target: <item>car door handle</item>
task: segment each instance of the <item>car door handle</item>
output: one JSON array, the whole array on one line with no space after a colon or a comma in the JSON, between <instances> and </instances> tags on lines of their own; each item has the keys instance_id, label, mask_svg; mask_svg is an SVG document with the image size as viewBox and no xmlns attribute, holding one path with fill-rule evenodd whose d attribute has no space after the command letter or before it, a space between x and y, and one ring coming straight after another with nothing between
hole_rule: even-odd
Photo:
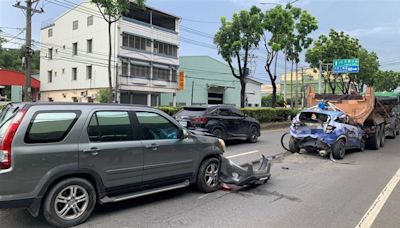
<instances>
[{"instance_id":1,"label":"car door handle","mask_svg":"<svg viewBox=\"0 0 400 228\"><path fill-rule=\"evenodd\" d=\"M159 146L160 145L154 143L152 144L144 146L148 149L157 150Z\"/></svg>"},{"instance_id":2,"label":"car door handle","mask_svg":"<svg viewBox=\"0 0 400 228\"><path fill-rule=\"evenodd\" d=\"M100 151L101 150L95 147L91 147L93 148L83 150L84 153L89 153L93 155L97 155Z\"/></svg>"}]
</instances>

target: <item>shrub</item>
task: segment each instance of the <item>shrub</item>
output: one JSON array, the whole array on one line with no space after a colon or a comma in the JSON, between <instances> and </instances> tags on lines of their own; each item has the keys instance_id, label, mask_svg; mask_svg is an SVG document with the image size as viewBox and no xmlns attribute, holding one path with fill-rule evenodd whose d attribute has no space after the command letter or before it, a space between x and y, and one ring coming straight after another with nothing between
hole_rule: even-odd
<instances>
[{"instance_id":1,"label":"shrub","mask_svg":"<svg viewBox=\"0 0 400 228\"><path fill-rule=\"evenodd\" d=\"M298 110L294 110L286 108L243 108L240 110L249 116L250 116L256 119L261 123L273 122L278 121L284 121L289 119L293 117L297 114Z\"/></svg>"},{"instance_id":2,"label":"shrub","mask_svg":"<svg viewBox=\"0 0 400 228\"><path fill-rule=\"evenodd\" d=\"M172 116L176 113L181 110L181 107L164 106L163 106L158 107L156 108L170 115L171 116Z\"/></svg>"}]
</instances>

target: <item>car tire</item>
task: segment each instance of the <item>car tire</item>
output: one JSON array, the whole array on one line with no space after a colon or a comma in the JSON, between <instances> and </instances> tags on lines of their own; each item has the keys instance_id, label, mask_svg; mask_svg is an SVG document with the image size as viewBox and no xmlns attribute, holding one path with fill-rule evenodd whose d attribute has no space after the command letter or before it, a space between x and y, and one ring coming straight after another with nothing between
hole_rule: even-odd
<instances>
[{"instance_id":1,"label":"car tire","mask_svg":"<svg viewBox=\"0 0 400 228\"><path fill-rule=\"evenodd\" d=\"M291 137L289 141L289 148L290 152L295 153L299 153L300 149L300 148L294 137Z\"/></svg>"},{"instance_id":2,"label":"car tire","mask_svg":"<svg viewBox=\"0 0 400 228\"><path fill-rule=\"evenodd\" d=\"M203 161L200 166L198 172L196 184L197 189L201 192L207 193L216 191L220 188L219 175L220 164L220 160L216 158L210 158Z\"/></svg>"},{"instance_id":3,"label":"car tire","mask_svg":"<svg viewBox=\"0 0 400 228\"><path fill-rule=\"evenodd\" d=\"M340 139L333 145L332 150L332 155L334 159L338 159L339 160L344 158L345 154L346 146L345 141L344 139Z\"/></svg>"},{"instance_id":4,"label":"car tire","mask_svg":"<svg viewBox=\"0 0 400 228\"><path fill-rule=\"evenodd\" d=\"M218 127L219 128L214 128L211 133L212 133L212 135L216 137L221 139L225 139L225 135L223 129L222 129Z\"/></svg>"},{"instance_id":5,"label":"car tire","mask_svg":"<svg viewBox=\"0 0 400 228\"><path fill-rule=\"evenodd\" d=\"M366 141L364 137L362 137L360 141L360 149L359 147L360 152L363 152L365 149L366 145Z\"/></svg>"},{"instance_id":6,"label":"car tire","mask_svg":"<svg viewBox=\"0 0 400 228\"><path fill-rule=\"evenodd\" d=\"M69 227L78 225L84 222L88 219L94 208L96 203L96 193L92 184L87 180L80 178L70 178L61 181L52 187L44 199L43 210L43 215L47 222L56 227Z\"/></svg>"},{"instance_id":7,"label":"car tire","mask_svg":"<svg viewBox=\"0 0 400 228\"><path fill-rule=\"evenodd\" d=\"M384 147L385 145L385 128L384 124L381 124L380 127L380 133L381 131L380 136L380 147Z\"/></svg>"},{"instance_id":8,"label":"car tire","mask_svg":"<svg viewBox=\"0 0 400 228\"><path fill-rule=\"evenodd\" d=\"M248 139L247 137L247 141L251 143L256 143L258 140L258 128L254 126L253 125L250 129L250 134Z\"/></svg>"}]
</instances>

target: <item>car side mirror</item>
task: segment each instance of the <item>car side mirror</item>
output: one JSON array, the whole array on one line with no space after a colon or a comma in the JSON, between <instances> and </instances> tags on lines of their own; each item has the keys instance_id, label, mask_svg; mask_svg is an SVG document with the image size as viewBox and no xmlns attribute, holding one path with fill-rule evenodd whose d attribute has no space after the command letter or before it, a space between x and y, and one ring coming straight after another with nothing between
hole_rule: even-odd
<instances>
[{"instance_id":1,"label":"car side mirror","mask_svg":"<svg viewBox=\"0 0 400 228\"><path fill-rule=\"evenodd\" d=\"M181 137L182 139L186 139L189 138L190 134L190 132L185 128L183 128L182 131Z\"/></svg>"}]
</instances>

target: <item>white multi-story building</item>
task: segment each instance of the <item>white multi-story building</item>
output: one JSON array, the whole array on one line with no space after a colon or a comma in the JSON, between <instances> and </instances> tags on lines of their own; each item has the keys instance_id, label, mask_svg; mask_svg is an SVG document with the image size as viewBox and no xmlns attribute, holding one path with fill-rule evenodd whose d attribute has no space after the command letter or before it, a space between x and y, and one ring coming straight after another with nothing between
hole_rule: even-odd
<instances>
[{"instance_id":1,"label":"white multi-story building","mask_svg":"<svg viewBox=\"0 0 400 228\"><path fill-rule=\"evenodd\" d=\"M109 47L108 24L103 18L95 5L85 1L49 23L42 25L41 34L41 52L40 69L41 91L40 96L42 101L59 101L92 102L98 100L100 89L108 88L109 84L108 71L108 53ZM179 28L180 18L149 7L139 8L132 3L128 12L111 27L112 35L112 84L113 88L117 87L118 97L121 103L126 103L152 105L159 105L160 99L160 93L177 93L177 72L179 65L178 51L179 47Z\"/></svg>"}]
</instances>

